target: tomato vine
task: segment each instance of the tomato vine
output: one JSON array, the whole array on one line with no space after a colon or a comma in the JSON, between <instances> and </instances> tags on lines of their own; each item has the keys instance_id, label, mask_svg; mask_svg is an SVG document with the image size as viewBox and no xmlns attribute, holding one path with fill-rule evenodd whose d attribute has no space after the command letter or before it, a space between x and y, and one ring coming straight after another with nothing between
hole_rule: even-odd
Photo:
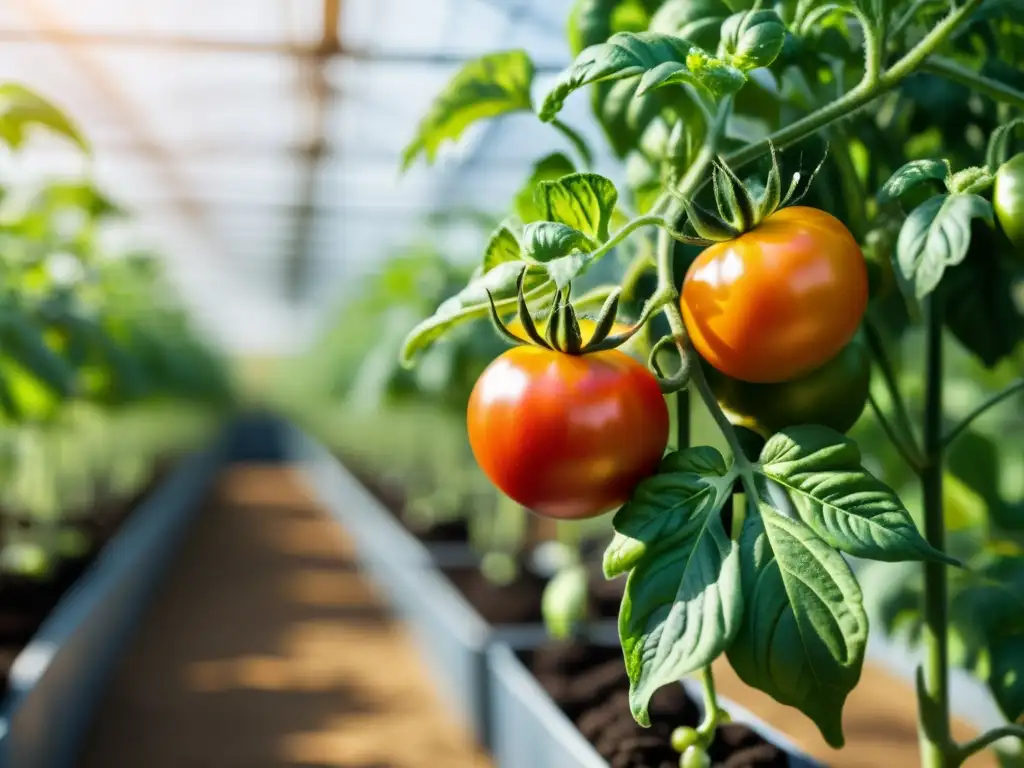
<instances>
[{"instance_id":1,"label":"tomato vine","mask_svg":"<svg viewBox=\"0 0 1024 768\"><path fill-rule=\"evenodd\" d=\"M574 406L573 378L642 328L664 322L647 362L663 394L677 393L677 440L666 452L662 406L651 403L632 423L658 443L622 491L602 493L568 515L563 504L604 487L584 472L558 478L562 460L597 466L570 420L531 388L536 379L505 360L500 387L490 369L479 386L535 393L502 417L503 432L480 431L479 401L470 407L470 431L481 467L499 487L540 514L589 516L618 505L603 568L607 577L627 576L619 623L634 718L644 725L653 692L687 674L702 673L709 717L698 731L677 733L682 760L700 761L720 716L710 664L724 654L743 681L808 714L831 746L843 746L842 711L863 666L869 621L859 580L844 558L921 564L925 662L919 673L922 766L955 766L1002 735L1024 736L1024 726L1008 725L963 745L950 734L949 569L963 566L949 551L944 515L947 448L985 412L1023 391L1018 379L947 429L946 330L989 369L1011 357L1024 337L1024 315L1011 288L1020 277L1020 155L1009 157L1024 93L1019 84L972 66L977 25L994 24L988 36L1024 37L1010 11L978 0L964 0L937 14L931 3L858 0L825 5L808 2L703 4L669 0L621 19L610 11L617 3L580 3L570 22L575 58L536 106L531 95L533 68L522 50L490 55L467 65L439 98L406 155L407 164L459 135L475 118L532 110L571 144L588 169L579 173L565 155L539 161L515 208L488 239L482 265L466 285L409 333L400 356L408 366L430 345L463 323L489 316L509 341L537 346L517 356L543 356L549 393ZM977 153L979 141L951 142L950 157L917 157L905 146L873 159L850 123L884 136L923 73L987 99L976 112L1000 114L983 165L953 165ZM839 360L856 333L863 375L841 414L809 409L761 419L757 441L725 411L721 374L744 386L795 385ZM924 536L898 492L867 469L857 441L843 434L859 419L865 404L920 486ZM653 254L639 246L596 320L594 341L583 339L570 293L606 255L648 238L657 229ZM586 87L614 155L626 161L631 213L613 182L591 171L593 154L578 132L558 118L565 101ZM919 326L924 370L922 429L918 438L888 336ZM687 390L695 392L712 416L730 451L690 445ZM782 172L797 145L824 153L831 140L834 158L809 174L801 163L784 195ZM768 129L741 139L741 117L767 88L773 101ZM640 279L653 268L656 281L623 333L608 335L624 298L639 298ZM870 387L865 347L880 378L889 408ZM622 472L640 466L624 453L599 457ZM677 248L707 249L688 259L690 272L680 280ZM575 571L559 583L576 600L581 588ZM524 334L512 333L502 317L516 308ZM690 295L695 273L709 285L701 302ZM1024 709L1002 696L1005 713L1015 720ZM757 275L759 255L781 273ZM670 350L676 366L665 376L660 357ZM624 426L616 423L608 434L623 441ZM753 281L753 289L737 289L737 276ZM739 497L738 515L720 514ZM796 281L789 293L779 288L786 276ZM876 261L870 279L864 251ZM818 169L833 181L814 183ZM812 283L823 298L808 301Z\"/></svg>"}]
</instances>

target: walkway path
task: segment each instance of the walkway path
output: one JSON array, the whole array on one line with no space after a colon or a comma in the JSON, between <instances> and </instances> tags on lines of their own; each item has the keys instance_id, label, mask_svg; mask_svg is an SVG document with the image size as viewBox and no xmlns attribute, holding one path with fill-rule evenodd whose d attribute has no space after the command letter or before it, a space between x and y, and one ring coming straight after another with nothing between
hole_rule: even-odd
<instances>
[{"instance_id":1,"label":"walkway path","mask_svg":"<svg viewBox=\"0 0 1024 768\"><path fill-rule=\"evenodd\" d=\"M306 498L295 477L286 469L241 466L225 474L125 660L100 712L79 768L482 768L488 764L458 725L450 721L409 638L387 615L369 586L354 570L350 548L335 524Z\"/></svg>"}]
</instances>

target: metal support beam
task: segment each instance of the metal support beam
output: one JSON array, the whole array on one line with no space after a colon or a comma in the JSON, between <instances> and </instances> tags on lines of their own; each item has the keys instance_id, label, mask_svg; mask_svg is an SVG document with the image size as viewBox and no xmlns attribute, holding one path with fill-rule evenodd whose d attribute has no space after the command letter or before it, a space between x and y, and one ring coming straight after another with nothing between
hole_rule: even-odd
<instances>
[{"instance_id":1,"label":"metal support beam","mask_svg":"<svg viewBox=\"0 0 1024 768\"><path fill-rule=\"evenodd\" d=\"M321 62L325 59L339 58L353 61L382 64L443 67L448 68L460 66L473 58L462 55L427 51L367 49L344 46L338 40L323 42L313 46L274 42L221 40L172 35L159 35L108 33L84 33L48 28L39 30L0 29L0 42L12 44L56 44L70 46L124 47L148 50L173 50L177 52L249 54L254 55L277 55ZM538 72L544 73L559 72L568 65L568 61L538 62L534 63Z\"/></svg>"},{"instance_id":2,"label":"metal support beam","mask_svg":"<svg viewBox=\"0 0 1024 768\"><path fill-rule=\"evenodd\" d=\"M297 201L293 229L294 246L286 257L284 280L287 299L295 303L301 298L307 280L313 228L315 221L316 191L320 167L326 151L327 124L332 98L332 90L325 74L331 53L339 49L340 0L323 0L323 29L319 55L304 62L305 74L310 100L312 131L308 150L305 154L300 196Z\"/></svg>"},{"instance_id":3,"label":"metal support beam","mask_svg":"<svg viewBox=\"0 0 1024 768\"><path fill-rule=\"evenodd\" d=\"M137 107L121 90L108 70L87 51L71 47L67 51L67 55L84 74L102 99L109 103L122 124L126 125L144 153L152 158L162 178L162 185L176 198L178 211L199 236L203 238L214 247L215 252L222 251L206 219L203 209L194 198L190 186L179 172L175 159L169 151L151 136L144 117ZM59 36L74 37L42 0L20 0L20 8L26 16L42 27Z\"/></svg>"}]
</instances>

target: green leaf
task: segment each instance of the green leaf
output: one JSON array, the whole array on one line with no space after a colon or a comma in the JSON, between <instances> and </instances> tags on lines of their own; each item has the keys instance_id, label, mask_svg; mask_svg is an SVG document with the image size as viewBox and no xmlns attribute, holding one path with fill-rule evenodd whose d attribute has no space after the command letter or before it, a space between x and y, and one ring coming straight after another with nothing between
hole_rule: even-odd
<instances>
[{"instance_id":1,"label":"green leaf","mask_svg":"<svg viewBox=\"0 0 1024 768\"><path fill-rule=\"evenodd\" d=\"M0 408L11 421L20 421L24 415L21 407L11 388L8 380L8 376L4 372L0 371Z\"/></svg>"},{"instance_id":2,"label":"green leaf","mask_svg":"<svg viewBox=\"0 0 1024 768\"><path fill-rule=\"evenodd\" d=\"M990 650L990 669L988 679L988 685L1001 711L1010 722L1018 722L1024 713L1024 635L1016 635L1003 638L993 644Z\"/></svg>"},{"instance_id":3,"label":"green leaf","mask_svg":"<svg viewBox=\"0 0 1024 768\"><path fill-rule=\"evenodd\" d=\"M637 97L640 78L597 83L593 90L593 108L596 116L617 157L623 158L636 148L643 134L659 117L672 97L678 96L671 91L658 91Z\"/></svg>"},{"instance_id":4,"label":"green leaf","mask_svg":"<svg viewBox=\"0 0 1024 768\"><path fill-rule=\"evenodd\" d=\"M997 128L990 137L986 153L986 165L993 174L1009 157L1010 140L1014 131L1024 126L1024 118L1016 118Z\"/></svg>"},{"instance_id":5,"label":"green leaf","mask_svg":"<svg viewBox=\"0 0 1024 768\"><path fill-rule=\"evenodd\" d=\"M541 120L548 121L553 120L571 93L588 84L633 77L667 64L675 65L671 75L679 80L683 79L707 90L715 97L736 91L745 81L745 76L737 70L731 72L729 67L701 49L678 37L656 33L616 33L607 42L591 46L581 52L570 67L562 73L544 100L540 112ZM737 74L742 81L737 83Z\"/></svg>"},{"instance_id":6,"label":"green leaf","mask_svg":"<svg viewBox=\"0 0 1024 768\"><path fill-rule=\"evenodd\" d=\"M28 318L18 313L13 313L5 317L0 341L4 355L13 359L34 377L55 393L62 397L69 397L74 390L75 372L66 361L46 344L42 330L34 325Z\"/></svg>"},{"instance_id":7,"label":"green leaf","mask_svg":"<svg viewBox=\"0 0 1024 768\"><path fill-rule=\"evenodd\" d=\"M518 278L525 265L521 262L510 261L499 264L489 271L475 276L464 289L441 304L433 315L419 324L408 334L402 347L400 358L404 366L411 367L416 357L435 341L457 326L469 321L487 317L490 313L488 290L492 294L499 309L515 307L516 301L516 286ZM549 291L542 291L535 278L528 274L524 287L531 286L541 295Z\"/></svg>"},{"instance_id":8,"label":"green leaf","mask_svg":"<svg viewBox=\"0 0 1024 768\"><path fill-rule=\"evenodd\" d=\"M741 72L771 65L782 51L786 35L786 29L781 20L773 10L758 10L734 14L727 19L722 27L719 56Z\"/></svg>"},{"instance_id":9,"label":"green leaf","mask_svg":"<svg viewBox=\"0 0 1024 768\"><path fill-rule=\"evenodd\" d=\"M548 634L554 639L563 640L570 637L575 627L586 618L588 593L588 571L583 565L573 565L558 572L545 587L542 598L542 614Z\"/></svg>"},{"instance_id":10,"label":"green leaf","mask_svg":"<svg viewBox=\"0 0 1024 768\"><path fill-rule=\"evenodd\" d=\"M466 63L434 101L429 112L419 125L416 136L403 152L402 170L408 169L422 152L431 164L441 144L447 140L456 141L468 127L477 121L513 112L532 110L531 90L535 69L532 60L523 49L488 54Z\"/></svg>"},{"instance_id":11,"label":"green leaf","mask_svg":"<svg viewBox=\"0 0 1024 768\"><path fill-rule=\"evenodd\" d=\"M760 516L747 517L740 540L740 552L745 613L741 627L726 655L742 681L767 693L781 703L798 708L815 722L827 742L835 748L843 747L842 712L846 697L859 681L868 633L868 622L857 581L842 557L803 523L785 517L763 504Z\"/></svg>"},{"instance_id":12,"label":"green leaf","mask_svg":"<svg viewBox=\"0 0 1024 768\"><path fill-rule=\"evenodd\" d=\"M656 474L637 486L630 501L617 512L613 519L614 538L605 551L603 567L606 578L611 578L624 574L634 567L645 557L652 557L676 545L676 539L683 533L681 516L672 513L714 502L722 480L728 473L728 468L721 454L712 447L694 447L670 454L663 459Z\"/></svg>"},{"instance_id":13,"label":"green leaf","mask_svg":"<svg viewBox=\"0 0 1024 768\"><path fill-rule=\"evenodd\" d=\"M1014 293L1024 282L1024 271L1013 258L1013 246L986 225L975 223L969 257L949 270L941 288L944 299L944 319L947 326L957 339L987 367L992 368L1014 353L1024 337L1024 311Z\"/></svg>"},{"instance_id":14,"label":"green leaf","mask_svg":"<svg viewBox=\"0 0 1024 768\"><path fill-rule=\"evenodd\" d=\"M587 270L594 261L594 255L588 252L574 251L562 257L552 259L545 264L545 268L548 275L558 289L565 289L573 281Z\"/></svg>"},{"instance_id":15,"label":"green leaf","mask_svg":"<svg viewBox=\"0 0 1024 768\"><path fill-rule=\"evenodd\" d=\"M105 217L126 216L127 212L92 184L88 182L74 182L63 181L48 184L38 197L41 206L50 210L64 208L77 208L83 210L93 219Z\"/></svg>"},{"instance_id":16,"label":"green leaf","mask_svg":"<svg viewBox=\"0 0 1024 768\"><path fill-rule=\"evenodd\" d=\"M939 284L947 267L961 263L966 256L971 240L971 224L974 219L980 219L992 225L994 214L991 203L976 194L944 195L931 198L916 208L904 222L896 245L896 263L904 279L913 285L915 298L920 299L930 294Z\"/></svg>"},{"instance_id":17,"label":"green leaf","mask_svg":"<svg viewBox=\"0 0 1024 768\"><path fill-rule=\"evenodd\" d=\"M883 186L878 195L879 202L884 203L899 199L904 194L923 183L931 181L940 181L944 183L951 174L951 169L947 160L913 160L895 172Z\"/></svg>"},{"instance_id":18,"label":"green leaf","mask_svg":"<svg viewBox=\"0 0 1024 768\"><path fill-rule=\"evenodd\" d=\"M516 213L522 221L527 223L545 218L543 213L536 201L536 188L540 182L553 181L572 174L576 171L574 164L564 153L557 152L544 157L535 164L530 177L517 194L514 203L514 208Z\"/></svg>"},{"instance_id":19,"label":"green leaf","mask_svg":"<svg viewBox=\"0 0 1024 768\"><path fill-rule=\"evenodd\" d=\"M521 262L522 256L520 243L515 230L519 228L506 219L492 234L485 248L484 263L484 273L488 272L501 264L509 262Z\"/></svg>"},{"instance_id":20,"label":"green leaf","mask_svg":"<svg viewBox=\"0 0 1024 768\"><path fill-rule=\"evenodd\" d=\"M594 247L594 243L582 232L564 224L556 222L543 221L526 224L523 233L523 245L526 258L536 263L548 263L565 256L576 253L589 253Z\"/></svg>"},{"instance_id":21,"label":"green leaf","mask_svg":"<svg viewBox=\"0 0 1024 768\"><path fill-rule=\"evenodd\" d=\"M612 16L619 0L577 0L570 12L567 29L571 52L574 56L580 53L583 49L606 40L613 34L612 23Z\"/></svg>"},{"instance_id":22,"label":"green leaf","mask_svg":"<svg viewBox=\"0 0 1024 768\"><path fill-rule=\"evenodd\" d=\"M732 479L720 454L710 448L688 449L666 458L656 475L641 483L628 503L617 512L613 520L617 535L605 557L605 571L611 573L631 568L620 610L619 632L630 682L630 706L634 717L641 725L650 725L648 708L651 697L660 688L714 661L728 646L740 625L743 611L738 547L723 527L720 511L730 497Z\"/></svg>"},{"instance_id":23,"label":"green leaf","mask_svg":"<svg viewBox=\"0 0 1024 768\"><path fill-rule=\"evenodd\" d=\"M637 32L647 29L649 21L649 8L652 4L652 0L577 0L570 12L567 30L571 51L574 56L588 46L606 41L613 33L626 31ZM654 0L653 5L657 5L658 0Z\"/></svg>"},{"instance_id":24,"label":"green leaf","mask_svg":"<svg viewBox=\"0 0 1024 768\"><path fill-rule=\"evenodd\" d=\"M60 109L34 92L20 85L13 83L0 84L0 139L4 140L12 149L19 149L24 143L27 127L34 125L45 127L70 140L85 152L89 152L89 145L79 130Z\"/></svg>"},{"instance_id":25,"label":"green leaf","mask_svg":"<svg viewBox=\"0 0 1024 768\"><path fill-rule=\"evenodd\" d=\"M708 51L718 47L721 26L730 13L729 9L719 0L666 0L652 17L648 29L651 32L668 34L688 40Z\"/></svg>"},{"instance_id":26,"label":"green leaf","mask_svg":"<svg viewBox=\"0 0 1024 768\"><path fill-rule=\"evenodd\" d=\"M746 77L741 70L707 53L693 50L684 62L665 62L656 66L643 74L637 92L641 96L654 89L670 85L689 84L701 87L716 96L721 96L739 91L746 82Z\"/></svg>"},{"instance_id":27,"label":"green leaf","mask_svg":"<svg viewBox=\"0 0 1024 768\"><path fill-rule=\"evenodd\" d=\"M882 561L933 560L956 564L956 561L931 547L918 531L909 513L894 491L861 467L861 452L853 440L827 427L807 425L788 428L774 435L763 448L757 468L760 473L783 488L791 499L801 520L830 546L857 557Z\"/></svg>"},{"instance_id":28,"label":"green leaf","mask_svg":"<svg viewBox=\"0 0 1024 768\"><path fill-rule=\"evenodd\" d=\"M619 196L613 182L602 176L590 173L580 173L563 177L556 181L544 181L536 186L536 205L544 220L562 223L579 231L600 243L609 239L609 225Z\"/></svg>"}]
</instances>

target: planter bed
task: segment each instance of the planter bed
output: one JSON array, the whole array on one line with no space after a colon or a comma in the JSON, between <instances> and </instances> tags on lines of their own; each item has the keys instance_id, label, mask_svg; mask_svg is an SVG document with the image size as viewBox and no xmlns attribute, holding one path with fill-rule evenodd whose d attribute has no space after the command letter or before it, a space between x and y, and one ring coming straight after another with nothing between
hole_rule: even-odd
<instances>
[{"instance_id":1,"label":"planter bed","mask_svg":"<svg viewBox=\"0 0 1024 768\"><path fill-rule=\"evenodd\" d=\"M677 768L679 757L670 747L670 734L677 725L697 726L702 715L700 684L687 680L678 687L661 688L651 702L652 728L642 728L633 721L628 704L628 680L618 647L579 640L565 643L546 642L529 650L499 643L488 651L494 756L498 768L646 768ZM731 712L735 722L719 726L709 752L715 766L731 768L821 768L821 764L802 753L785 738L734 703L720 698L722 705Z\"/></svg>"},{"instance_id":2,"label":"planter bed","mask_svg":"<svg viewBox=\"0 0 1024 768\"><path fill-rule=\"evenodd\" d=\"M225 443L221 440L215 447L181 461L173 471L169 471L140 498L117 505L101 517L96 548L90 558L64 564L53 583L32 588L22 584L3 598L6 609L0 616L7 624L0 628L9 650L15 643L23 646L15 656L8 650L10 661L6 689L0 707L0 768L62 768L73 765L79 744L119 655L160 578L225 455ZM16 600L20 611L9 610Z\"/></svg>"},{"instance_id":3,"label":"planter bed","mask_svg":"<svg viewBox=\"0 0 1024 768\"><path fill-rule=\"evenodd\" d=\"M540 622L539 585L533 601L530 588L535 579L517 581L505 587L488 584L476 570L458 569L454 571L467 593L462 592L443 571L426 569L405 571L405 617L425 653L436 683L470 725L481 744L488 748L493 745L492 720L488 712L492 700L489 692L490 680L486 660L487 649L495 643L504 643L517 648L532 648L546 640L546 630ZM607 641L615 640L617 631L613 618L592 622L584 631L587 635ZM503 592L515 598L502 599Z\"/></svg>"},{"instance_id":4,"label":"planter bed","mask_svg":"<svg viewBox=\"0 0 1024 768\"><path fill-rule=\"evenodd\" d=\"M493 751L499 766L541 768L640 768L645 762L610 762L587 741L527 669L517 652L530 659L543 648L551 648L541 621L540 602L545 580L524 567L522 577L503 587L483 578L457 526L447 526L421 539L396 514L401 498L391 489L378 488L371 478L359 479L327 449L299 431L293 429L291 454L297 458L314 492L356 540L360 561L386 594L401 617L408 623L427 659L436 684L485 747ZM624 690L628 687L618 648L616 619L623 580L605 581L595 561L591 581L591 615L601 617L579 633L593 642L598 652L596 663L609 662L595 674L609 676ZM711 753L717 759L728 752L732 743L763 759L746 763L742 750L729 766L790 765L801 768L820 765L802 755L787 762L778 744L799 753L781 737L758 720L756 733L741 725L729 726ZM618 736L628 744L659 734L653 743L668 750L668 734L636 727L627 708L614 711ZM681 687L666 695L679 711L671 715L675 726L696 722L700 712ZM623 701L604 702L607 692L597 692L594 699L612 707ZM663 761L651 763L649 768L660 768ZM729 708L738 714L740 709L730 703ZM771 743L758 733L776 739Z\"/></svg>"},{"instance_id":5,"label":"planter bed","mask_svg":"<svg viewBox=\"0 0 1024 768\"><path fill-rule=\"evenodd\" d=\"M494 751L498 765L510 768L608 768L647 766L625 755L618 764L588 741L572 722L584 717L567 703L568 717L527 669L537 653L551 653L539 612L544 579L523 568L524 576L504 587L487 581L476 566L477 559L466 542L465 525L446 524L424 535L415 533L400 517L401 494L348 470L329 450L294 428L289 428L289 455L296 458L318 498L356 540L359 560L413 632L425 654L438 687L470 726L482 745ZM591 582L591 615L601 617L581 634L606 647L618 643L615 621L623 580L604 581L596 562ZM801 768L822 765L799 751L782 735L731 701L726 705L736 720L748 723L755 731L727 728L722 738L745 746L777 746L791 755L787 764ZM873 638L868 657L902 677L912 677L912 658ZM626 707L620 706L613 723L602 728L620 728L618 740L630 744L643 743L657 731L637 728ZM675 725L688 724L700 702L699 686L693 700L677 698L694 683L685 681L669 702L679 709L669 717ZM619 648L606 648L590 661L595 666L610 653L615 661L604 673L616 679L621 694L626 689ZM768 757L744 764L742 752L722 763L729 744L725 741L711 750L717 765L785 765ZM995 722L990 701L968 713L963 706L953 706L972 725L990 727ZM953 674L954 697L961 690L973 708L984 696L975 695L980 686L965 675ZM667 749L667 733L650 742L653 757L668 766L657 744ZM610 698L605 693L593 695L595 701ZM590 721L613 715L593 713Z\"/></svg>"},{"instance_id":6,"label":"planter bed","mask_svg":"<svg viewBox=\"0 0 1024 768\"><path fill-rule=\"evenodd\" d=\"M507 586L494 585L483 577L467 544L458 540L422 541L327 449L297 429L291 429L290 448L314 493L356 542L357 557L403 620L408 623L426 656L436 682L486 748L491 742L486 651L494 642L506 642L516 647L534 647L546 637L540 610L544 579L523 568L521 577ZM595 615L605 618L594 623L590 633L600 637L614 637L619 595L594 601ZM599 594L606 583L595 566L594 591ZM444 532L457 538L461 533L455 525Z\"/></svg>"}]
</instances>

